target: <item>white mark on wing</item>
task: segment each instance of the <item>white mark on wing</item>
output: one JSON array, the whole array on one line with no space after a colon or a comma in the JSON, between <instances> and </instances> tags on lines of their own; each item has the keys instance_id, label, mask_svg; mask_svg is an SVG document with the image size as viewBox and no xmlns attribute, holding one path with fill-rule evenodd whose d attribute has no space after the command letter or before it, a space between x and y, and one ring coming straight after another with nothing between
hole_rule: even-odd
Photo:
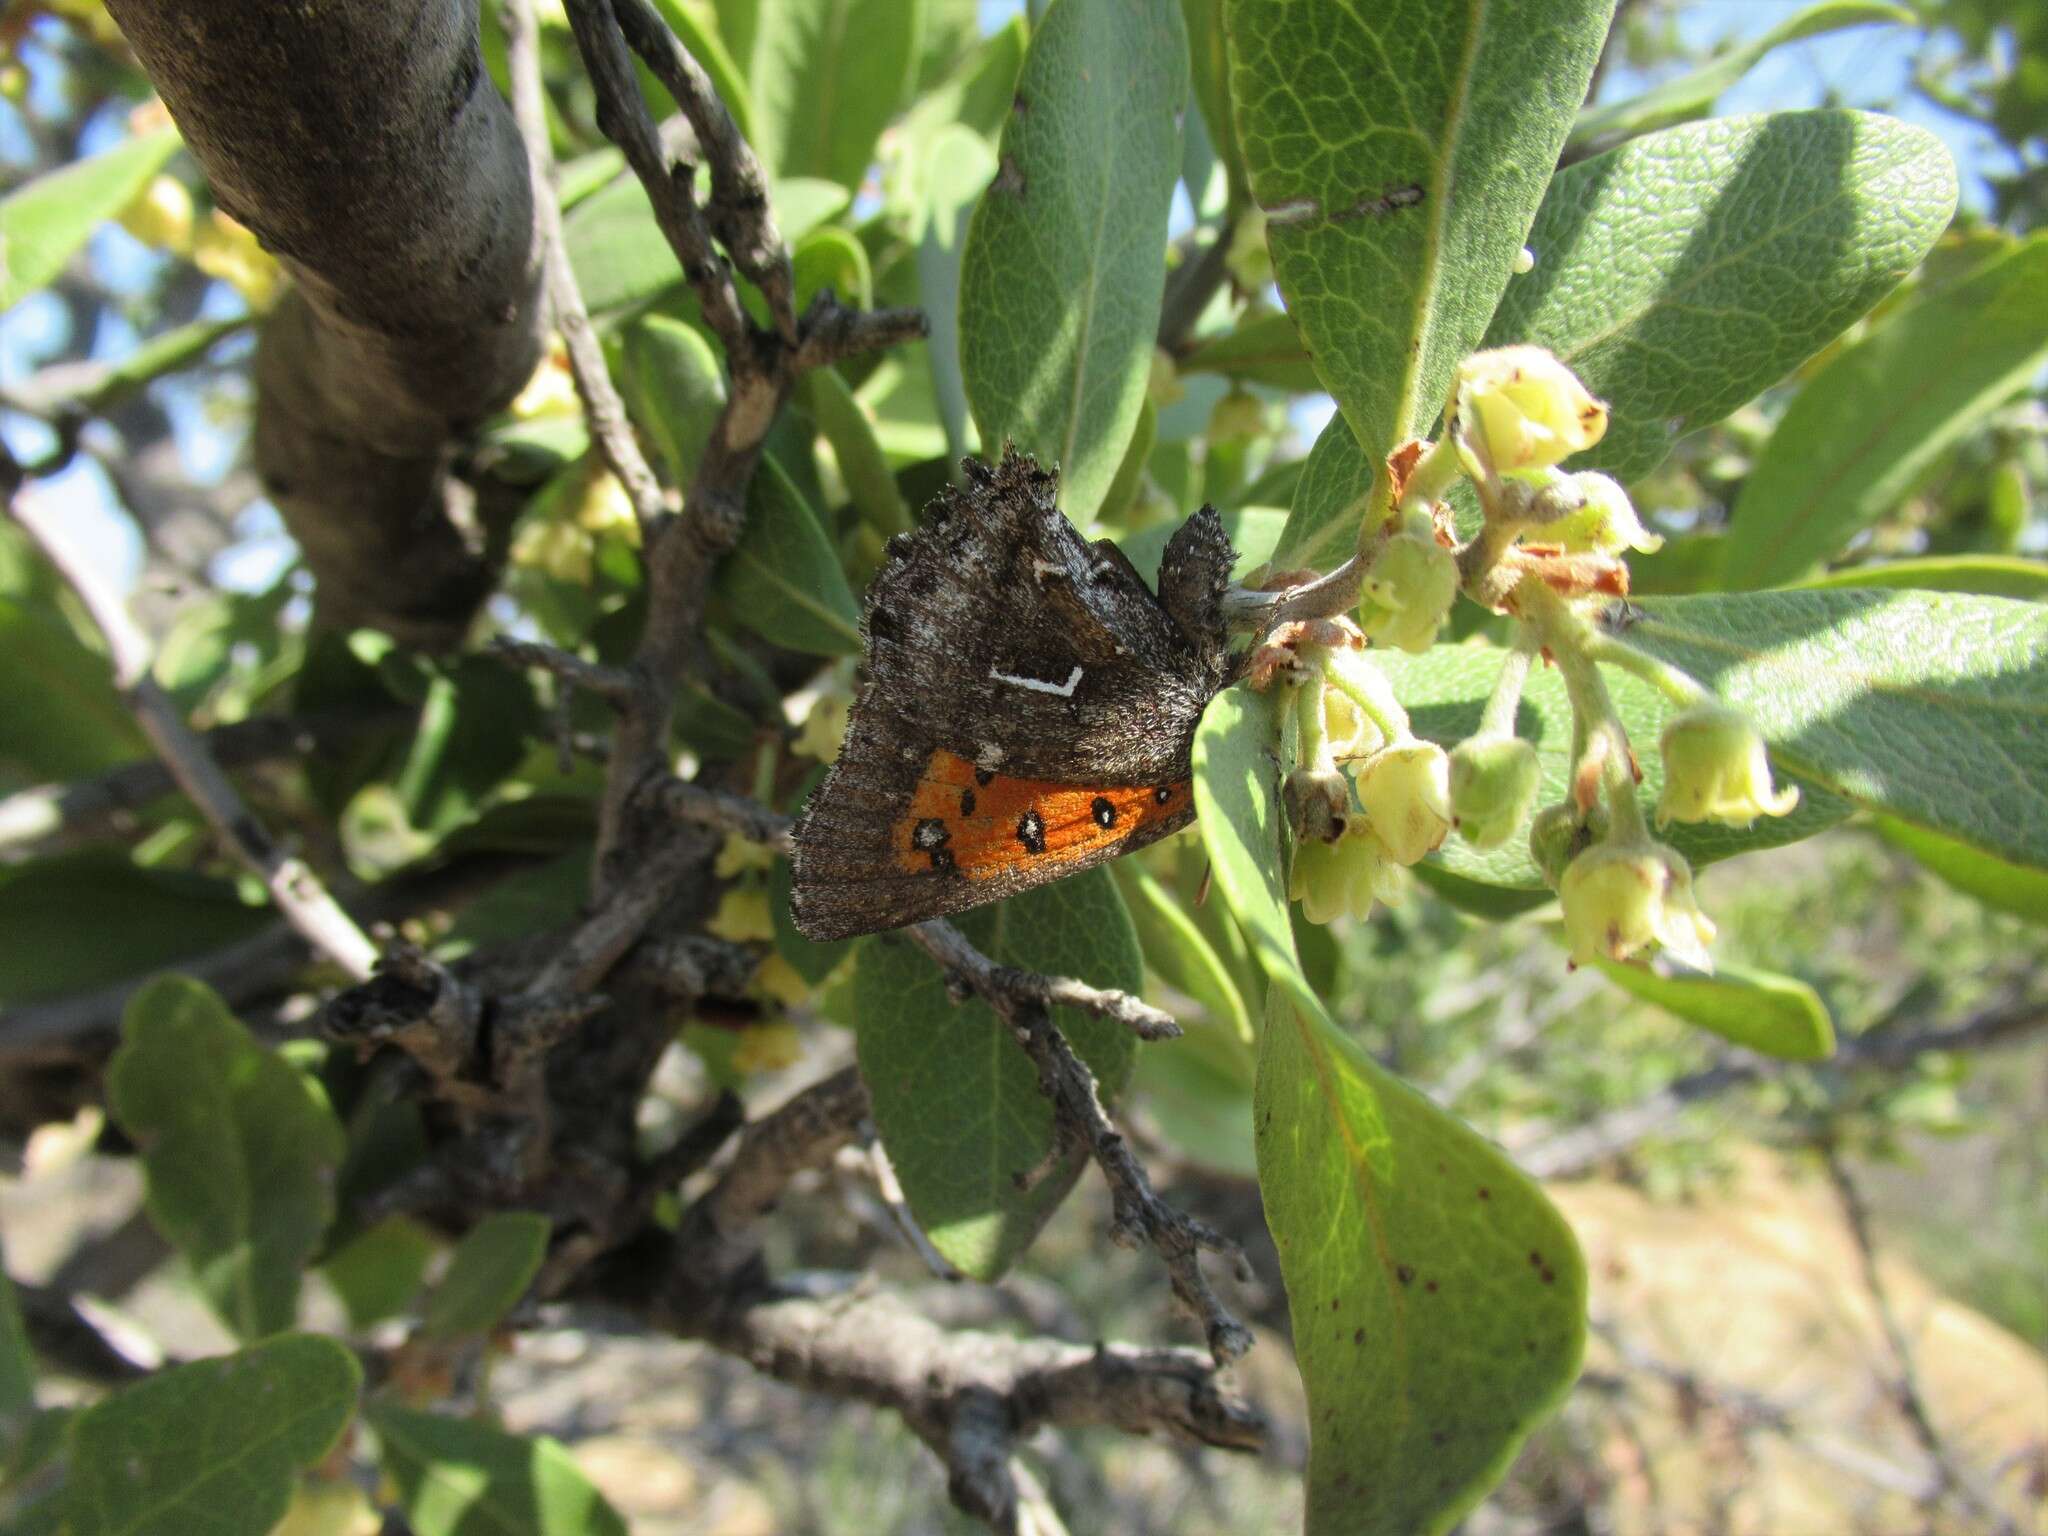
<instances>
[{"instance_id":1,"label":"white mark on wing","mask_svg":"<svg viewBox=\"0 0 2048 1536\"><path fill-rule=\"evenodd\" d=\"M989 675L992 679L1004 682L1030 690L1064 698L1071 698L1083 676L1083 668L1076 665L1063 685L1024 676L1005 674L991 667Z\"/></svg>"},{"instance_id":2,"label":"white mark on wing","mask_svg":"<svg viewBox=\"0 0 2048 1536\"><path fill-rule=\"evenodd\" d=\"M1033 558L1034 577L1042 584L1048 576L1064 578L1065 574L1064 567L1058 563Z\"/></svg>"}]
</instances>

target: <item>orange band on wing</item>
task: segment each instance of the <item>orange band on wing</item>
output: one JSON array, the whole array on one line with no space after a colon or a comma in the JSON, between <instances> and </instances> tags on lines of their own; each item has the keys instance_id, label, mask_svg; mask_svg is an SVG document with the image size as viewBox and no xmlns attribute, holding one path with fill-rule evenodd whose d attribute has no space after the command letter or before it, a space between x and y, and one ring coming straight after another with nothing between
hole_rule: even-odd
<instances>
[{"instance_id":1,"label":"orange band on wing","mask_svg":"<svg viewBox=\"0 0 2048 1536\"><path fill-rule=\"evenodd\" d=\"M1056 868L1097 850L1124 842L1140 829L1156 822L1185 818L1192 806L1191 783L1185 779L1163 785L1098 787L1011 777L986 770L943 748L931 754L914 792L909 811L892 827L891 842L898 865L908 872L938 871L982 879L1020 866Z\"/></svg>"}]
</instances>

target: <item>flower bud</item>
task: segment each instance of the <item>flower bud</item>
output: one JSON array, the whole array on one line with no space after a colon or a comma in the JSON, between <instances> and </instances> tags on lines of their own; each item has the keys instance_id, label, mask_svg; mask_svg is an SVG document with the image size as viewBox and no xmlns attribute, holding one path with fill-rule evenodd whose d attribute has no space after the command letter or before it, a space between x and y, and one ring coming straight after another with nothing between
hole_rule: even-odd
<instances>
[{"instance_id":1,"label":"flower bud","mask_svg":"<svg viewBox=\"0 0 2048 1536\"><path fill-rule=\"evenodd\" d=\"M1597 845L1578 855L1565 870L1558 889L1572 962L1579 964L1602 958L1625 962L1655 943L1697 970L1712 970L1706 946L1715 936L1714 924L1701 913L1694 898L1690 868L1679 854L1664 845L1640 841Z\"/></svg>"},{"instance_id":2,"label":"flower bud","mask_svg":"<svg viewBox=\"0 0 2048 1536\"><path fill-rule=\"evenodd\" d=\"M1455 556L1424 529L1408 528L1394 534L1381 545L1362 583L1359 625L1373 644L1394 647L1418 654L1429 649L1445 621L1458 592L1459 580Z\"/></svg>"},{"instance_id":3,"label":"flower bud","mask_svg":"<svg viewBox=\"0 0 2048 1536\"><path fill-rule=\"evenodd\" d=\"M823 688L812 703L794 743L794 751L826 763L836 760L846 733L850 716L851 696L845 687L838 685Z\"/></svg>"},{"instance_id":4,"label":"flower bud","mask_svg":"<svg viewBox=\"0 0 2048 1536\"><path fill-rule=\"evenodd\" d=\"M1448 758L1439 746L1412 738L1384 749L1365 762L1358 776L1357 793L1373 833L1395 863L1410 866L1442 844L1452 825Z\"/></svg>"},{"instance_id":5,"label":"flower bud","mask_svg":"<svg viewBox=\"0 0 2048 1536\"><path fill-rule=\"evenodd\" d=\"M1503 846L1528 817L1540 788L1541 770L1534 745L1510 734L1472 737L1458 744L1450 754L1450 785L1452 805L1460 835L1474 849L1486 850Z\"/></svg>"},{"instance_id":6,"label":"flower bud","mask_svg":"<svg viewBox=\"0 0 2048 1536\"><path fill-rule=\"evenodd\" d=\"M1597 805L1589 812L1583 814L1570 802L1561 802L1544 808L1533 817L1529 837L1529 852L1547 884L1556 890L1567 867L1580 853L1606 835L1608 816L1604 805Z\"/></svg>"},{"instance_id":7,"label":"flower bud","mask_svg":"<svg viewBox=\"0 0 2048 1536\"><path fill-rule=\"evenodd\" d=\"M153 248L180 254L190 252L194 236L195 214L193 199L184 184L174 177L165 174L154 177L118 215L118 222L138 241Z\"/></svg>"},{"instance_id":8,"label":"flower bud","mask_svg":"<svg viewBox=\"0 0 2048 1536\"><path fill-rule=\"evenodd\" d=\"M1747 828L1758 815L1785 816L1800 800L1796 786L1774 791L1765 744L1746 713L1721 703L1707 703L1687 710L1668 723L1659 740L1665 767L1665 782L1656 813L1660 827L1674 819L1687 822L1710 821Z\"/></svg>"},{"instance_id":9,"label":"flower bud","mask_svg":"<svg viewBox=\"0 0 2048 1536\"><path fill-rule=\"evenodd\" d=\"M773 940L774 929L766 891L752 887L733 887L724 892L716 913L705 925L706 931L716 937L735 943Z\"/></svg>"},{"instance_id":10,"label":"flower bud","mask_svg":"<svg viewBox=\"0 0 2048 1536\"><path fill-rule=\"evenodd\" d=\"M1473 354L1459 367L1455 390L1461 457L1474 478L1523 474L1548 467L1598 442L1606 429L1607 410L1564 364L1543 348L1523 345Z\"/></svg>"},{"instance_id":11,"label":"flower bud","mask_svg":"<svg viewBox=\"0 0 2048 1536\"><path fill-rule=\"evenodd\" d=\"M1254 439L1261 436L1267 431L1267 416L1265 404L1249 391L1242 388L1234 388L1219 398L1211 411L1207 432L1208 439L1213 442Z\"/></svg>"},{"instance_id":12,"label":"flower bud","mask_svg":"<svg viewBox=\"0 0 2048 1536\"><path fill-rule=\"evenodd\" d=\"M1664 539L1644 528L1624 488L1610 477L1592 471L1563 477L1584 504L1579 509L1545 525L1540 536L1544 542L1561 544L1567 551L1615 555L1630 550L1651 554L1662 547Z\"/></svg>"},{"instance_id":13,"label":"flower bud","mask_svg":"<svg viewBox=\"0 0 2048 1536\"><path fill-rule=\"evenodd\" d=\"M1290 875L1289 897L1302 903L1303 913L1312 923L1326 923L1344 914L1361 920L1370 915L1375 900L1393 905L1406 891L1404 871L1390 860L1383 846L1360 818L1353 818L1346 835L1333 842L1305 842L1297 845Z\"/></svg>"}]
</instances>

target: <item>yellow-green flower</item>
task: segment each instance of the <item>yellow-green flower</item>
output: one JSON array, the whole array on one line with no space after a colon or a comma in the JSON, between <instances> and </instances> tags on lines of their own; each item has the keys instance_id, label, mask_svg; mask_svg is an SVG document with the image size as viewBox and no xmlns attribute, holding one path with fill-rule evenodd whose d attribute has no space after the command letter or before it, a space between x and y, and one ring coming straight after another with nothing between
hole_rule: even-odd
<instances>
[{"instance_id":1,"label":"yellow-green flower","mask_svg":"<svg viewBox=\"0 0 2048 1536\"><path fill-rule=\"evenodd\" d=\"M1583 964L1601 958L1624 962L1656 944L1697 970L1711 971L1707 946L1715 936L1714 924L1700 911L1695 900L1690 869L1685 860L1669 847L1646 841L1599 844L1580 853L1565 870L1559 888L1565 931L1573 963Z\"/></svg>"},{"instance_id":2,"label":"yellow-green flower","mask_svg":"<svg viewBox=\"0 0 2048 1536\"><path fill-rule=\"evenodd\" d=\"M1487 850L1503 846L1528 818L1540 787L1540 766L1534 744L1513 735L1474 736L1458 744L1450 754L1451 802L1460 836L1475 849Z\"/></svg>"},{"instance_id":3,"label":"yellow-green flower","mask_svg":"<svg viewBox=\"0 0 2048 1536\"><path fill-rule=\"evenodd\" d=\"M1411 739L1388 746L1368 760L1358 772L1357 793L1372 832L1395 864L1412 865L1441 844L1453 825L1448 757L1437 744Z\"/></svg>"},{"instance_id":4,"label":"yellow-green flower","mask_svg":"<svg viewBox=\"0 0 2048 1536\"><path fill-rule=\"evenodd\" d=\"M1707 703L1686 711L1666 725L1659 741L1667 775L1657 809L1657 823L1709 821L1746 828L1759 815L1784 816L1794 809L1800 798L1797 787L1774 790L1766 748L1759 732L1744 712L1723 704Z\"/></svg>"},{"instance_id":5,"label":"yellow-green flower","mask_svg":"<svg viewBox=\"0 0 2048 1536\"><path fill-rule=\"evenodd\" d=\"M1661 548L1665 539L1644 527L1625 489L1610 477L1594 471L1563 477L1584 502L1580 509L1543 526L1538 536L1543 542L1560 544L1570 552L1587 551L1613 556L1631 550L1650 554Z\"/></svg>"},{"instance_id":6,"label":"yellow-green flower","mask_svg":"<svg viewBox=\"0 0 2048 1536\"><path fill-rule=\"evenodd\" d=\"M1395 533L1382 544L1363 580L1358 624L1373 644L1419 653L1430 649L1449 613L1460 587L1456 560L1451 551L1437 542L1425 519L1419 525Z\"/></svg>"},{"instance_id":7,"label":"yellow-green flower","mask_svg":"<svg viewBox=\"0 0 2048 1536\"><path fill-rule=\"evenodd\" d=\"M1389 858L1383 846L1362 821L1353 820L1346 835L1330 843L1310 841L1297 845L1290 877L1290 898L1301 902L1304 914L1310 921L1321 924L1343 915L1363 919L1370 915L1375 900L1393 905L1406 892L1405 872Z\"/></svg>"},{"instance_id":8,"label":"yellow-green flower","mask_svg":"<svg viewBox=\"0 0 2048 1536\"><path fill-rule=\"evenodd\" d=\"M1458 371L1455 397L1460 433L1460 456L1472 477L1527 475L1547 468L1601 440L1607 423L1607 410L1563 363L1541 347L1522 345L1477 353L1467 358Z\"/></svg>"}]
</instances>

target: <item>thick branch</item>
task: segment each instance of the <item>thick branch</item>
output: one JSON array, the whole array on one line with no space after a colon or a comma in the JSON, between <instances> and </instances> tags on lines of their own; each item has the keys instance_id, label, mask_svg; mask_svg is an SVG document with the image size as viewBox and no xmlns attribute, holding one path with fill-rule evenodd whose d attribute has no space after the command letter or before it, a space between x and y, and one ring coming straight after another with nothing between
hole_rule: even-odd
<instances>
[{"instance_id":1,"label":"thick branch","mask_svg":"<svg viewBox=\"0 0 2048 1536\"><path fill-rule=\"evenodd\" d=\"M318 581L317 617L328 626L372 625L430 650L453 646L495 581L496 559L444 471L449 441L507 402L529 378L542 349L540 250L525 155L509 113L482 67L475 6L465 0L251 7L236 0L192 0L175 6L116 0L109 6L201 164L223 209L252 228L296 281L264 327L257 353L256 465Z\"/></svg>"}]
</instances>

